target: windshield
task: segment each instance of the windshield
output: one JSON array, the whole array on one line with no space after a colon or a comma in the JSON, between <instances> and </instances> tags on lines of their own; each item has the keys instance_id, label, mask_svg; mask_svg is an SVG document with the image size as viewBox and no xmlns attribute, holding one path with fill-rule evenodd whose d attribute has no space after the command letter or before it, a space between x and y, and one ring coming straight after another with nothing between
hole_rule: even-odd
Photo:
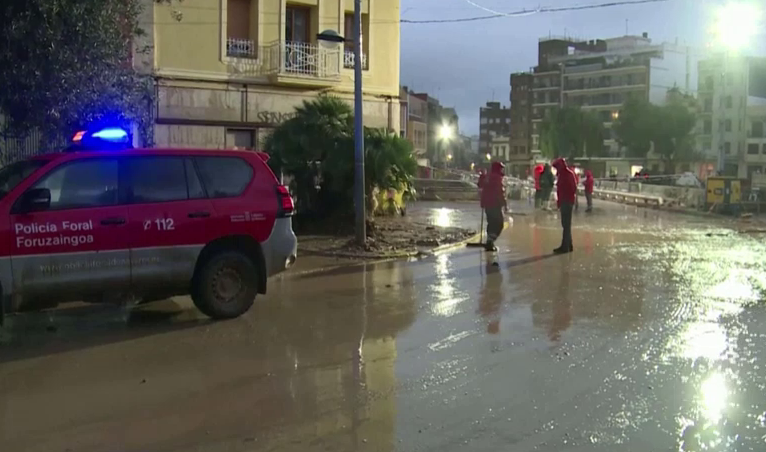
<instances>
[{"instance_id":1,"label":"windshield","mask_svg":"<svg viewBox=\"0 0 766 452\"><path fill-rule=\"evenodd\" d=\"M43 160L33 159L35 160L25 160L17 162L0 169L0 198L4 197L9 192L38 169L45 165L49 161Z\"/></svg>"}]
</instances>

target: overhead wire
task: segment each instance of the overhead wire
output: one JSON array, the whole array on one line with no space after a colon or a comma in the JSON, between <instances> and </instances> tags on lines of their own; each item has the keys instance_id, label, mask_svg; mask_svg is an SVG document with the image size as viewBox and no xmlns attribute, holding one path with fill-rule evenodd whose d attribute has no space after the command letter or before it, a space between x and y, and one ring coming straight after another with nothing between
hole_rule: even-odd
<instances>
[{"instance_id":1,"label":"overhead wire","mask_svg":"<svg viewBox=\"0 0 766 452\"><path fill-rule=\"evenodd\" d=\"M527 9L506 13L496 11L490 15L450 19L429 19L423 20L401 19L399 23L422 24L447 23L453 23L479 21L508 17L521 17L535 14L585 10L622 6L642 4L667 2L671 0L620 0L596 4L578 5L559 7L540 7L533 9ZM478 6L486 11L494 11L479 5ZM465 0L470 4L477 5L476 3L469 0Z\"/></svg>"},{"instance_id":2,"label":"overhead wire","mask_svg":"<svg viewBox=\"0 0 766 452\"><path fill-rule=\"evenodd\" d=\"M387 20L373 19L369 20L369 24L431 24L471 22L489 20L501 18L513 18L570 11L576 11L655 3L664 3L672 0L617 0L601 3L554 7L543 6L532 9L524 9L511 12L501 12L483 6L471 0L464 0L469 4L490 13L489 15L457 18L433 19L393 19ZM151 24L166 25L176 24L181 25L217 25L221 22L216 20L204 21L188 21L183 19L178 20L164 21L152 21ZM184 9L206 9L219 11L221 8L183 5L172 9L182 14ZM261 22L261 25L281 25L278 21ZM337 16L327 16L326 19L337 19ZM281 13L264 13L263 14L278 15Z\"/></svg>"}]
</instances>

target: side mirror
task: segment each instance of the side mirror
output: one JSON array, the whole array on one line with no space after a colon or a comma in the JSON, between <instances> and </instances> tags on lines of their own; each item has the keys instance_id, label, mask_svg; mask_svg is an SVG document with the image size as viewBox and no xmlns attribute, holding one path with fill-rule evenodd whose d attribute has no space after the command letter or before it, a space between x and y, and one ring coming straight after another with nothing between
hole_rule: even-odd
<instances>
[{"instance_id":1,"label":"side mirror","mask_svg":"<svg viewBox=\"0 0 766 452\"><path fill-rule=\"evenodd\" d=\"M22 211L28 212L41 211L47 210L50 206L51 200L51 194L49 188L35 188L27 191L22 195L21 204Z\"/></svg>"}]
</instances>

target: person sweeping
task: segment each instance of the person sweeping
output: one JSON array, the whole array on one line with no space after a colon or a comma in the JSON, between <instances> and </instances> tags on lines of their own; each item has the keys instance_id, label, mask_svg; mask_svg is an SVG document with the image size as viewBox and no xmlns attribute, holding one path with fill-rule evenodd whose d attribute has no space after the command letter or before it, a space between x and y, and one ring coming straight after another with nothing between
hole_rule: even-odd
<instances>
[{"instance_id":1,"label":"person sweeping","mask_svg":"<svg viewBox=\"0 0 766 452\"><path fill-rule=\"evenodd\" d=\"M485 246L485 251L497 251L495 242L501 233L504 227L503 211L507 206L504 183L503 185L504 170L505 166L502 162L493 162L489 174L484 178L480 179L479 184L479 188L481 188L481 196L480 200L481 206L485 213L487 221L487 240Z\"/></svg>"}]
</instances>

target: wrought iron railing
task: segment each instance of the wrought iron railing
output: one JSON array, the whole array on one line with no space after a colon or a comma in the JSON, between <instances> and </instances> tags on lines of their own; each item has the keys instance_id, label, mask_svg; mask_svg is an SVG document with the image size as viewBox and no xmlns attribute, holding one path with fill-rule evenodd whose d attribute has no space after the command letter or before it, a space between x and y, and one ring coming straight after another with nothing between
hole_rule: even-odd
<instances>
[{"instance_id":1,"label":"wrought iron railing","mask_svg":"<svg viewBox=\"0 0 766 452\"><path fill-rule=\"evenodd\" d=\"M340 51L336 49L328 49L312 43L285 41L278 41L263 47L263 61L262 65L263 71L269 74L291 75L308 77L331 78L339 76L339 65Z\"/></svg>"},{"instance_id":2,"label":"wrought iron railing","mask_svg":"<svg viewBox=\"0 0 766 452\"><path fill-rule=\"evenodd\" d=\"M257 49L254 40L234 38L227 38L226 45L226 54L231 57L246 58L257 58Z\"/></svg>"},{"instance_id":3,"label":"wrought iron railing","mask_svg":"<svg viewBox=\"0 0 766 452\"><path fill-rule=\"evenodd\" d=\"M355 59L355 55L353 51L346 50L344 53L344 61L343 59L344 68L350 69L354 68ZM363 70L368 70L368 59L366 54L362 53L361 55L362 67Z\"/></svg>"}]
</instances>

